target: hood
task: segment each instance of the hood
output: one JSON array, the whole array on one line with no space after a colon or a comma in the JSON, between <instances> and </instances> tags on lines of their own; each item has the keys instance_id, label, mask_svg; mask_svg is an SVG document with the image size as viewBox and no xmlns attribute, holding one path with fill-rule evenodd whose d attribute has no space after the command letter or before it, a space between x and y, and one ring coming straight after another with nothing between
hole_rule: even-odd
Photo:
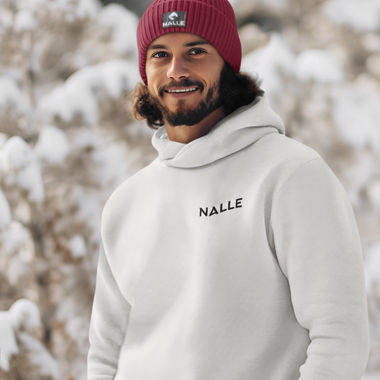
<instances>
[{"instance_id":1,"label":"hood","mask_svg":"<svg viewBox=\"0 0 380 380\"><path fill-rule=\"evenodd\" d=\"M246 106L241 107L217 123L208 134L192 141L186 144L170 141L167 134L164 126L160 127L153 136L152 143L158 152L160 161L169 166L183 168L199 167L208 164L232 154L254 143L264 136L271 133L276 133L285 134L284 125L280 118L270 107L267 95L265 93L263 97L259 97L252 103Z\"/></svg>"}]
</instances>

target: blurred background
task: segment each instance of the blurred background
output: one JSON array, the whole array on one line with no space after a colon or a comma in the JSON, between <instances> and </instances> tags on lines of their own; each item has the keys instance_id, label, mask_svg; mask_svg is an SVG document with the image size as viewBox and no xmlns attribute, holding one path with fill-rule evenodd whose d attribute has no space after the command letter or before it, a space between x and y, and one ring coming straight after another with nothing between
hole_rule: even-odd
<instances>
[{"instance_id":1,"label":"blurred background","mask_svg":"<svg viewBox=\"0 0 380 380\"><path fill-rule=\"evenodd\" d=\"M94 289L100 233L101 212L106 200L117 186L156 157L150 142L153 131L131 116L129 95L139 80L135 32L139 18L151 0L109 2L97 0L0 0L0 379L5 380L85 380L88 331ZM361 234L365 265L371 335L371 354L364 380L380 380L380 0L230 0L235 10L244 54L242 70L259 77L274 109L285 122L287 135L313 148L324 158L343 184L350 197Z\"/></svg>"}]
</instances>

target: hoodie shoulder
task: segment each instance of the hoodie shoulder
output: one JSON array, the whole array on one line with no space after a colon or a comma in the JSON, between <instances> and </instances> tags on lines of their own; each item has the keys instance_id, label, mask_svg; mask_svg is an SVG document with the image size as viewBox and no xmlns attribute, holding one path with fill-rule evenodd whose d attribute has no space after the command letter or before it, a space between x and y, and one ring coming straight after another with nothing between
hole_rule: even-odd
<instances>
[{"instance_id":1,"label":"hoodie shoulder","mask_svg":"<svg viewBox=\"0 0 380 380\"><path fill-rule=\"evenodd\" d=\"M284 135L272 133L272 134L265 136L259 141L258 140L257 145L261 145L261 149L268 149L271 154L276 156L279 161L285 164L289 164L289 162L294 162L295 166L296 164L302 165L307 162L316 158L322 158L315 150L304 144L298 141L288 137Z\"/></svg>"}]
</instances>

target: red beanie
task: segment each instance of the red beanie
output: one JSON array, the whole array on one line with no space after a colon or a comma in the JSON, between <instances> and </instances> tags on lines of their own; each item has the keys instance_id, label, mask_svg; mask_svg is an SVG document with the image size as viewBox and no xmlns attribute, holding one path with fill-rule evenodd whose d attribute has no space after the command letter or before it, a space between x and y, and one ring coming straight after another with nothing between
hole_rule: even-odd
<instances>
[{"instance_id":1,"label":"red beanie","mask_svg":"<svg viewBox=\"0 0 380 380\"><path fill-rule=\"evenodd\" d=\"M240 69L242 52L240 40L237 31L235 16L233 9L228 0L154 0L145 11L139 23L137 30L137 41L139 53L139 68L141 77L146 85L147 83L145 68L146 62L146 50L153 40L164 34L176 32L186 32L195 34L207 40L216 48L219 53L232 67L237 73Z\"/></svg>"}]
</instances>

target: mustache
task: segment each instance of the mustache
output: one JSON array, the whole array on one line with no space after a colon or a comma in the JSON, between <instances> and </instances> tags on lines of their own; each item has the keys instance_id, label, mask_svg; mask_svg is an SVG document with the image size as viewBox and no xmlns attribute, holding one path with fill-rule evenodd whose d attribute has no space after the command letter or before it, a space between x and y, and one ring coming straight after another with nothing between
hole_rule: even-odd
<instances>
[{"instance_id":1,"label":"mustache","mask_svg":"<svg viewBox=\"0 0 380 380\"><path fill-rule=\"evenodd\" d=\"M203 92L204 87L203 83L202 83L198 81L193 81L187 78L182 79L184 80L178 81L173 81L167 84L158 87L158 93L161 98L163 97L165 91L171 88L172 87L198 87L201 93Z\"/></svg>"}]
</instances>

